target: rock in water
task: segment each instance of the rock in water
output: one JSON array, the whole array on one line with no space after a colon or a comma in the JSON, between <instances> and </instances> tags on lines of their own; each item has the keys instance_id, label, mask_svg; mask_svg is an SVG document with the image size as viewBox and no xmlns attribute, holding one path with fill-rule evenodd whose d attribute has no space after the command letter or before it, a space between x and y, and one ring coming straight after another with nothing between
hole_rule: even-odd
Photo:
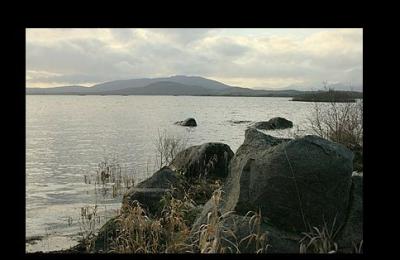
<instances>
[{"instance_id":1,"label":"rock in water","mask_svg":"<svg viewBox=\"0 0 400 260\"><path fill-rule=\"evenodd\" d=\"M183 121L181 121L175 122L175 124L183 126L194 127L198 126L197 125L196 120L193 118L189 118Z\"/></svg>"},{"instance_id":2,"label":"rock in water","mask_svg":"<svg viewBox=\"0 0 400 260\"><path fill-rule=\"evenodd\" d=\"M293 123L290 121L284 118L280 117L276 117L274 118L273 118L268 121L256 122L254 125L255 128L265 130L269 130L282 129L291 128L293 127Z\"/></svg>"},{"instance_id":3,"label":"rock in water","mask_svg":"<svg viewBox=\"0 0 400 260\"><path fill-rule=\"evenodd\" d=\"M160 201L163 196L170 190L171 186L177 187L182 181L181 177L174 171L167 167L163 167L158 171L154 173L151 177L141 182L137 185L131 188L124 194L122 204L122 210L127 207L132 206L134 201L136 200L144 206L150 213L154 214L160 210Z\"/></svg>"},{"instance_id":4,"label":"rock in water","mask_svg":"<svg viewBox=\"0 0 400 260\"><path fill-rule=\"evenodd\" d=\"M190 147L178 153L169 166L170 168L179 172L182 172L185 177L190 178L204 177L209 178L225 178L228 174L228 166L230 161L234 154L228 145L221 143L203 143L205 144Z\"/></svg>"}]
</instances>

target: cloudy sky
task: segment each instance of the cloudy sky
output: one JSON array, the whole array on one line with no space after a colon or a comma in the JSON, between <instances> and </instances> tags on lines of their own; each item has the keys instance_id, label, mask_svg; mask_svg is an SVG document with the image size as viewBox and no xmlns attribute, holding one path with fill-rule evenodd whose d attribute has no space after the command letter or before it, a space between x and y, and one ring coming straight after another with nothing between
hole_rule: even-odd
<instances>
[{"instance_id":1,"label":"cloudy sky","mask_svg":"<svg viewBox=\"0 0 400 260\"><path fill-rule=\"evenodd\" d=\"M362 29L26 29L26 82L28 87L50 87L68 85L90 86L94 84L118 79L147 78L180 75L202 76L231 85L259 89L278 89L294 86L315 88L321 86L323 81L333 84L340 83L351 86L355 89L362 86Z\"/></svg>"}]
</instances>

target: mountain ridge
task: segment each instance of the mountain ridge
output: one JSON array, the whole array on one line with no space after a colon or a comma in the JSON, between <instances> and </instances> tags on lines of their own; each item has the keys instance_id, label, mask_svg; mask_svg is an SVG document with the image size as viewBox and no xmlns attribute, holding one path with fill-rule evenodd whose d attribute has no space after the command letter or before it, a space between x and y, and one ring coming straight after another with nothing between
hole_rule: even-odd
<instances>
[{"instance_id":1,"label":"mountain ridge","mask_svg":"<svg viewBox=\"0 0 400 260\"><path fill-rule=\"evenodd\" d=\"M51 88L26 88L26 94L31 95L178 95L211 96L264 96L291 97L311 91L290 89L270 90L245 88L232 86L213 80L197 76L190 76L176 75L176 76L156 78L145 78L109 81L88 87L76 85L70 86L63 86Z\"/></svg>"}]
</instances>

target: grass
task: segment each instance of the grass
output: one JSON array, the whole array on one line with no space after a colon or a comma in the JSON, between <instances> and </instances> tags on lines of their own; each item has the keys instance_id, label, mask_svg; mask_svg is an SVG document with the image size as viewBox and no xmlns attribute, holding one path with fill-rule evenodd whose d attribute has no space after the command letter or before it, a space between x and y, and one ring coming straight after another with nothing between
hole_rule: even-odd
<instances>
[{"instance_id":1,"label":"grass","mask_svg":"<svg viewBox=\"0 0 400 260\"><path fill-rule=\"evenodd\" d=\"M99 215L98 209L98 205L96 204L93 206L86 206L81 208L81 212L79 221L80 233L82 237L81 236L81 241L87 249L89 251L93 246L92 242L94 237L95 237L97 229L99 228L102 223L102 217L103 216ZM72 224L72 220L73 219L69 220Z\"/></svg>"},{"instance_id":2,"label":"grass","mask_svg":"<svg viewBox=\"0 0 400 260\"><path fill-rule=\"evenodd\" d=\"M363 253L363 240L362 240L358 243L354 243L353 241L353 252L359 254Z\"/></svg>"},{"instance_id":3,"label":"grass","mask_svg":"<svg viewBox=\"0 0 400 260\"><path fill-rule=\"evenodd\" d=\"M236 237L233 231L224 225L227 218L234 211L230 211L223 214L219 211L218 206L220 204L222 195L222 189L217 189L213 194L211 198L213 205L212 210L208 214L206 223L201 225L198 231L193 234L196 238L194 241L195 252L204 253L224 253L229 252L234 253L240 253ZM223 246L223 242L227 242L227 246Z\"/></svg>"},{"instance_id":4,"label":"grass","mask_svg":"<svg viewBox=\"0 0 400 260\"><path fill-rule=\"evenodd\" d=\"M189 226L185 217L191 205L186 196L182 200L176 199L168 193L165 198L166 203L162 211L161 216L157 217L152 217L147 214L145 210L139 202L135 201L129 209L117 219L120 227L120 232L116 238L112 243L110 252L119 253L176 253L190 251L191 247L186 241L190 231Z\"/></svg>"},{"instance_id":5,"label":"grass","mask_svg":"<svg viewBox=\"0 0 400 260\"><path fill-rule=\"evenodd\" d=\"M249 234L240 241L236 238L235 234L230 225L226 225L234 211L227 212L223 214L218 210L222 197L222 190L219 188L213 192L211 199L214 206L207 216L207 220L197 231L192 233L191 230L194 219L192 213L196 208L196 202L191 198L191 194L185 191L181 198L176 198L173 191L169 192L163 197L162 202L163 207L160 215L150 215L138 201L133 202L129 209L122 214L117 218L118 228L118 235L111 241L108 253L240 253L239 247L243 244L254 244L256 249L254 253L265 253L268 247L266 233L263 233L260 226L262 221L261 212L255 213L250 211L246 216L249 220Z\"/></svg>"},{"instance_id":6,"label":"grass","mask_svg":"<svg viewBox=\"0 0 400 260\"><path fill-rule=\"evenodd\" d=\"M95 187L96 195L99 191L104 197L111 193L112 198L118 197L128 190L130 187L134 186L135 182L134 177L135 173L134 169L130 172L125 168L121 166L117 158L114 157L110 159L106 158L98 164L97 168L94 174L88 175L84 175L84 184L93 184Z\"/></svg>"},{"instance_id":7,"label":"grass","mask_svg":"<svg viewBox=\"0 0 400 260\"><path fill-rule=\"evenodd\" d=\"M93 249L93 240L97 234L98 230L104 222L108 219L107 214L108 210L106 205L104 205L104 212L100 212L101 200L104 204L109 198L113 199L124 194L127 190L135 184L134 177L135 171L129 171L124 167L122 167L116 157L106 158L98 164L96 170L91 174L86 174L82 177L85 184L94 186L95 196L95 203L92 205L87 205L80 208L79 216L77 218L69 216L65 219L69 227L76 223L79 228L80 240L88 252ZM118 215L121 211L117 210L116 214Z\"/></svg>"},{"instance_id":8,"label":"grass","mask_svg":"<svg viewBox=\"0 0 400 260\"><path fill-rule=\"evenodd\" d=\"M363 107L362 102L350 104L349 103L343 104L339 104L332 102L327 104L322 105L315 103L313 112L309 120L313 131L318 135L329 140L340 143L350 148L351 146L362 145L363 127Z\"/></svg>"},{"instance_id":9,"label":"grass","mask_svg":"<svg viewBox=\"0 0 400 260\"><path fill-rule=\"evenodd\" d=\"M336 221L336 217L330 227L325 221L323 227L315 227L309 228L309 232L303 232L303 237L300 241L300 253L313 253L330 254L338 252L338 245L335 240L339 230L335 225Z\"/></svg>"},{"instance_id":10,"label":"grass","mask_svg":"<svg viewBox=\"0 0 400 260\"><path fill-rule=\"evenodd\" d=\"M269 246L268 241L267 233L261 231L262 217L261 211L260 208L258 212L250 211L244 216L248 217L251 216L249 222L249 228L251 231L249 235L241 240L239 244L239 245L242 243L247 241L247 243L246 247L249 247L252 242L256 243L255 244L255 253L266 253Z\"/></svg>"}]
</instances>

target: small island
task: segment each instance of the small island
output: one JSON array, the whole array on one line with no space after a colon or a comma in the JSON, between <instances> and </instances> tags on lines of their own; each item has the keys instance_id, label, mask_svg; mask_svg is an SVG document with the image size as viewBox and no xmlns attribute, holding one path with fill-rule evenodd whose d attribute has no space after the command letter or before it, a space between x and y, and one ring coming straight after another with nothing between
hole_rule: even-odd
<instances>
[{"instance_id":1,"label":"small island","mask_svg":"<svg viewBox=\"0 0 400 260\"><path fill-rule=\"evenodd\" d=\"M350 91L338 91L331 89L327 89L329 90L321 91L315 91L313 92L300 94L292 98L292 101L315 102L341 102L345 103L350 102L356 102L356 99L361 99L363 98L363 94L362 92Z\"/></svg>"}]
</instances>

